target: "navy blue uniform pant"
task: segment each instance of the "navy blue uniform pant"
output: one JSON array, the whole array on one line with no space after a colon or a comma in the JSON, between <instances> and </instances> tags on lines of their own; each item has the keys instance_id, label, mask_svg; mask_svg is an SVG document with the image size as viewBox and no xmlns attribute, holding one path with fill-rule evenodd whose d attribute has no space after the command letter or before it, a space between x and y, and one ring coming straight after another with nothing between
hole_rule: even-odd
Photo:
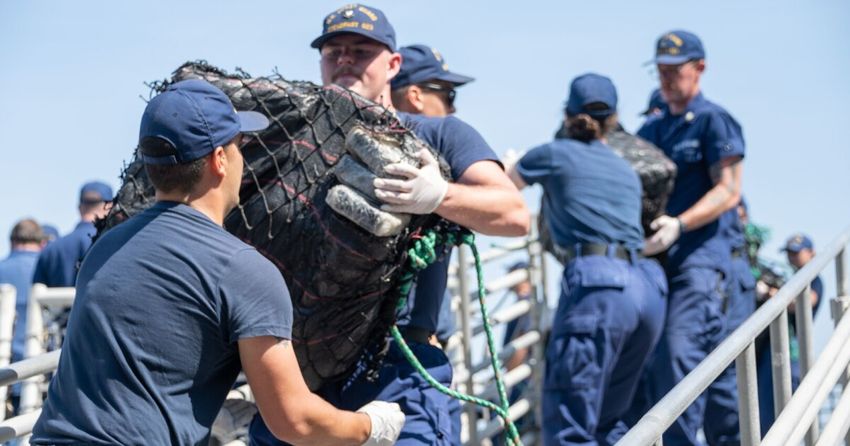
<instances>
[{"instance_id":1,"label":"navy blue uniform pant","mask_svg":"<svg viewBox=\"0 0 850 446\"><path fill-rule=\"evenodd\" d=\"M732 446L740 444L740 437L738 411L738 398L735 367L733 362L708 388L704 422L704 432L709 445L716 446ZM746 257L742 256L737 256L732 259L731 269L731 277L727 280L726 289L725 311L726 319L726 335L730 334L752 315L756 308L755 289L755 280Z\"/></svg>"},{"instance_id":2,"label":"navy blue uniform pant","mask_svg":"<svg viewBox=\"0 0 850 446\"><path fill-rule=\"evenodd\" d=\"M634 264L614 257L589 256L576 258L566 266L562 283L562 291L546 352L546 368L542 400L544 445L607 445L615 443L628 429L621 419L630 406L642 370L661 333L665 310L666 279L660 267L654 260L642 259Z\"/></svg>"},{"instance_id":3,"label":"navy blue uniform pant","mask_svg":"<svg viewBox=\"0 0 850 446\"><path fill-rule=\"evenodd\" d=\"M404 426L396 444L403 446L415 446L430 445L447 446L455 444L454 438L459 438L459 434L453 436L452 427L450 397L430 386L413 368L404 357L397 345L393 342L380 371L379 378L374 382L369 382L365 375L365 369L361 366L347 381L323 386L317 393L337 408L354 411L374 400L378 400L398 403L406 417ZM442 350L429 344L409 342L411 348L416 356L429 373L440 383L449 386L452 380L452 370L448 359ZM279 445L283 444L272 435L258 413L252 421L249 432L252 446Z\"/></svg>"},{"instance_id":4,"label":"navy blue uniform pant","mask_svg":"<svg viewBox=\"0 0 850 446\"><path fill-rule=\"evenodd\" d=\"M704 267L689 267L674 272L668 271L670 292L668 302L665 328L647 375L652 402L657 402L701 362L722 340L726 332L724 308L724 275L716 269ZM707 393L702 393L670 427L664 435L663 442L667 446L697 445L697 431L703 426Z\"/></svg>"}]
</instances>

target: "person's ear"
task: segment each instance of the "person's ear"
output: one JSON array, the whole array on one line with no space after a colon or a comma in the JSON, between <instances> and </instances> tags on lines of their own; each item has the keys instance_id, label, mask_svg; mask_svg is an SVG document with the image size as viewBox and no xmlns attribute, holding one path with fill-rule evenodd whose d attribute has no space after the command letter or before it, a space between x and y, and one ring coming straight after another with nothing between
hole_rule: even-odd
<instances>
[{"instance_id":1,"label":"person's ear","mask_svg":"<svg viewBox=\"0 0 850 446\"><path fill-rule=\"evenodd\" d=\"M227 169L228 160L223 147L219 146L212 152L209 164L209 169L215 176L220 177L224 177Z\"/></svg>"},{"instance_id":2,"label":"person's ear","mask_svg":"<svg viewBox=\"0 0 850 446\"><path fill-rule=\"evenodd\" d=\"M388 69L387 78L389 80L393 78L397 75L400 70L401 65L402 61L402 55L394 51L389 57L387 71Z\"/></svg>"},{"instance_id":3,"label":"person's ear","mask_svg":"<svg viewBox=\"0 0 850 446\"><path fill-rule=\"evenodd\" d=\"M425 107L423 93L422 89L418 86L412 85L408 87L406 94L407 102L415 109L417 113L422 113Z\"/></svg>"}]
</instances>

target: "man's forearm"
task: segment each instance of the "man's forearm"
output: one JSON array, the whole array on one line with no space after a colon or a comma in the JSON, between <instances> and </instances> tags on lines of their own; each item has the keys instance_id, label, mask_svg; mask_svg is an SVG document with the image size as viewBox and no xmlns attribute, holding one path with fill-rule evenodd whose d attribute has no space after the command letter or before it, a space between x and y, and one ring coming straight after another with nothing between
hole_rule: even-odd
<instances>
[{"instance_id":1,"label":"man's forearm","mask_svg":"<svg viewBox=\"0 0 850 446\"><path fill-rule=\"evenodd\" d=\"M528 210L521 196L515 188L506 186L482 186L451 183L444 199L435 212L444 218L478 232L489 235L502 236L522 236L528 233L530 222Z\"/></svg>"},{"instance_id":2,"label":"man's forearm","mask_svg":"<svg viewBox=\"0 0 850 446\"><path fill-rule=\"evenodd\" d=\"M737 206L741 199L741 186L743 170L743 164L740 157L735 157L722 160L711 167L711 176L715 185L699 200L692 206L677 217L687 230L697 229L715 221L725 212Z\"/></svg>"},{"instance_id":3,"label":"man's forearm","mask_svg":"<svg viewBox=\"0 0 850 446\"><path fill-rule=\"evenodd\" d=\"M717 184L710 190L696 203L690 208L678 216L684 225L688 230L696 229L711 223L718 219L723 213L735 207L740 200L740 193L733 188L723 184Z\"/></svg>"},{"instance_id":4,"label":"man's forearm","mask_svg":"<svg viewBox=\"0 0 850 446\"><path fill-rule=\"evenodd\" d=\"M303 419L293 423L293 433L296 438L292 439L296 444L311 445L343 445L360 446L368 439L371 431L371 420L367 414L338 410L319 397L311 393L296 403L302 407Z\"/></svg>"}]
</instances>

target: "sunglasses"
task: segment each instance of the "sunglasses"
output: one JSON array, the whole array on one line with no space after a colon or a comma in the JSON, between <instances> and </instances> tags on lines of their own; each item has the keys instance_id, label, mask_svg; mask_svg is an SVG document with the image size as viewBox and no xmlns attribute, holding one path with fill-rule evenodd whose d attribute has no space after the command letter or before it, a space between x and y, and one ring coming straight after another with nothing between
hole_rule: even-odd
<instances>
[{"instance_id":1,"label":"sunglasses","mask_svg":"<svg viewBox=\"0 0 850 446\"><path fill-rule=\"evenodd\" d=\"M449 107L453 107L453 104L456 97L456 90L452 87L428 82L417 84L419 87L427 90L441 93L445 93L446 102Z\"/></svg>"}]
</instances>

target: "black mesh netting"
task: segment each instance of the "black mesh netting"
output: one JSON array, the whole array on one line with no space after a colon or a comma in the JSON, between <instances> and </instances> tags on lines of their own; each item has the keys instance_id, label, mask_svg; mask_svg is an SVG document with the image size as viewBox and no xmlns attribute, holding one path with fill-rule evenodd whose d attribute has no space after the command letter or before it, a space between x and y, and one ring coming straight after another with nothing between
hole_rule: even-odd
<instances>
[{"instance_id":1,"label":"black mesh netting","mask_svg":"<svg viewBox=\"0 0 850 446\"><path fill-rule=\"evenodd\" d=\"M638 174L642 184L642 208L641 223L646 236L653 233L649 226L653 220L664 213L670 193L673 188L677 170L676 165L656 146L644 139L627 132L619 126L606 134L607 144L614 152L627 161ZM557 256L543 209L542 200L538 217L538 224L541 242L547 251ZM556 133L554 138L567 138L566 128L562 125Z\"/></svg>"},{"instance_id":2,"label":"black mesh netting","mask_svg":"<svg viewBox=\"0 0 850 446\"><path fill-rule=\"evenodd\" d=\"M255 247L279 267L288 285L294 309L293 343L304 377L311 389L348 374L364 353L375 367L384 351L387 331L394 320L398 296L393 296L405 257L405 247L422 230L442 223L437 217L399 215L377 212L370 176L379 172L386 163L399 160L414 163L410 155L426 146L400 125L395 115L347 90L334 86L324 88L311 83L286 81L279 74L253 78L244 73L230 74L202 62L183 64L168 81L154 83L155 93L163 90L171 83L190 78L203 78L227 93L237 109L259 111L269 117L272 125L241 147L246 162L238 207L226 217L226 229ZM123 183L108 217L99 224L103 231L153 204L153 188L140 161L135 159L123 172ZM328 203L336 193L337 212Z\"/></svg>"}]
</instances>

